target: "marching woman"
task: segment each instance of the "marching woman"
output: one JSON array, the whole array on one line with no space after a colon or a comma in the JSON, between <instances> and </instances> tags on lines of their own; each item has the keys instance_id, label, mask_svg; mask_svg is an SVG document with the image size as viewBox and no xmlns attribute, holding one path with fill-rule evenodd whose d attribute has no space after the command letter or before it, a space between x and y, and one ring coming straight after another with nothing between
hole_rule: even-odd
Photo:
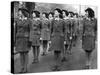
<instances>
[{"instance_id":1,"label":"marching woman","mask_svg":"<svg viewBox=\"0 0 100 75\"><path fill-rule=\"evenodd\" d=\"M28 13L27 10L22 8L19 8L18 11L18 19L16 19L15 23L17 28L16 29L16 50L19 54L20 52L20 57L21 69L21 73L23 73L27 72L28 56L28 53L31 47L30 43L29 42L29 30L30 32L29 27L30 21L28 19L26 14L25 13L29 14Z\"/></svg>"},{"instance_id":2,"label":"marching woman","mask_svg":"<svg viewBox=\"0 0 100 75\"><path fill-rule=\"evenodd\" d=\"M69 54L72 54L72 50L71 50L74 44L75 47L74 39L75 37L75 21L73 17L74 15L74 13L70 11L68 16L71 24L70 24L69 28L70 32L70 43L69 50Z\"/></svg>"},{"instance_id":3,"label":"marching woman","mask_svg":"<svg viewBox=\"0 0 100 75\"><path fill-rule=\"evenodd\" d=\"M69 19L68 14L69 14L67 10L62 10L63 18L63 19L65 23L65 43L64 41L65 47L63 48L65 48L63 53L63 57L62 62L65 61L66 61L66 56L65 58L66 52L67 51L69 46L70 46L70 32L69 27L71 24L70 20Z\"/></svg>"},{"instance_id":4,"label":"marching woman","mask_svg":"<svg viewBox=\"0 0 100 75\"><path fill-rule=\"evenodd\" d=\"M93 10L94 9L88 8L85 10L86 16L85 14L86 18L83 19L83 28L82 41L82 47L83 49L86 53L87 59L86 63L86 67L84 68L89 69L91 68L91 54L95 48L95 42L97 31L97 21L95 17L95 14Z\"/></svg>"},{"instance_id":5,"label":"marching woman","mask_svg":"<svg viewBox=\"0 0 100 75\"><path fill-rule=\"evenodd\" d=\"M52 69L53 71L57 71L60 70L60 63L61 61L60 56L62 51L63 53L64 47L64 21L60 18L62 18L62 11L58 8L57 7L54 11L54 19L52 20L51 27L51 43L50 50L53 51L54 51L55 64L53 68Z\"/></svg>"},{"instance_id":6,"label":"marching woman","mask_svg":"<svg viewBox=\"0 0 100 75\"><path fill-rule=\"evenodd\" d=\"M74 38L74 42L73 40L75 46L75 42L77 45L77 41L79 36L79 22L78 13L74 13L74 28L75 26L74 31L75 33Z\"/></svg>"},{"instance_id":7,"label":"marching woman","mask_svg":"<svg viewBox=\"0 0 100 75\"><path fill-rule=\"evenodd\" d=\"M35 63L39 62L39 58L40 48L40 43L41 29L41 25L40 16L40 12L38 11L33 11L32 14L32 16L30 28L30 40L32 43L33 53L34 59L33 57L33 62L31 63Z\"/></svg>"},{"instance_id":8,"label":"marching woman","mask_svg":"<svg viewBox=\"0 0 100 75\"><path fill-rule=\"evenodd\" d=\"M51 23L54 17L54 13L53 12L49 12L48 18L49 20L50 25L52 24ZM49 38L49 43L48 52L51 44L51 40ZM50 31L52 30L50 30L49 36L52 35L50 33L52 32ZM50 27L50 29L51 29L51 26Z\"/></svg>"},{"instance_id":9,"label":"marching woman","mask_svg":"<svg viewBox=\"0 0 100 75\"><path fill-rule=\"evenodd\" d=\"M42 26L41 34L42 42L43 47L42 45L43 48L43 51L42 56L45 56L47 53L48 42L50 39L50 24L48 18L48 13L44 12L42 14L42 20L41 18Z\"/></svg>"}]
</instances>

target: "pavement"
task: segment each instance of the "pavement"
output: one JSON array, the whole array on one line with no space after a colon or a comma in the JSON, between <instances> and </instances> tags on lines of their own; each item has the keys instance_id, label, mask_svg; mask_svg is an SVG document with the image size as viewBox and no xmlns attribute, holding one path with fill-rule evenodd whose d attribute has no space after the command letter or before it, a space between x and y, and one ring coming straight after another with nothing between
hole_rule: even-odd
<instances>
[{"instance_id":1,"label":"pavement","mask_svg":"<svg viewBox=\"0 0 100 75\"><path fill-rule=\"evenodd\" d=\"M86 61L86 57L85 52L82 48L82 41L78 39L75 47L72 47L72 55L68 55L67 53L66 58L68 58L68 60L66 62L62 63L61 64L61 71L66 71L79 70L83 70L83 68L85 65ZM51 67L53 66L54 62L54 56L53 52L47 52L49 53L45 56L41 56L43 49L42 51L42 46L40 46L40 51L39 62L40 63L32 64L33 57L32 50L30 50L29 55L28 69L28 73L35 73L39 72L37 73L42 72L52 72ZM91 68L93 69L97 69L97 44L96 47L92 53L92 58L91 61L92 59ZM19 56L20 58L19 54L16 54L14 57L14 63L15 61L14 68L14 72L16 73L20 72L20 67L21 69L20 63Z\"/></svg>"}]
</instances>

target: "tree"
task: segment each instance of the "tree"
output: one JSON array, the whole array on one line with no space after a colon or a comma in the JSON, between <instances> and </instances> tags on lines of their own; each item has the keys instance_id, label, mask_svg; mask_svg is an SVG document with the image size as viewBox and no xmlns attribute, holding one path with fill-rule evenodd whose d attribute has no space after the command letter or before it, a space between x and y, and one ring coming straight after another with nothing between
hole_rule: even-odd
<instances>
[{"instance_id":1,"label":"tree","mask_svg":"<svg viewBox=\"0 0 100 75\"><path fill-rule=\"evenodd\" d=\"M25 6L29 13L29 17L31 17L31 14L32 12L35 8L35 2L27 2L26 1Z\"/></svg>"}]
</instances>

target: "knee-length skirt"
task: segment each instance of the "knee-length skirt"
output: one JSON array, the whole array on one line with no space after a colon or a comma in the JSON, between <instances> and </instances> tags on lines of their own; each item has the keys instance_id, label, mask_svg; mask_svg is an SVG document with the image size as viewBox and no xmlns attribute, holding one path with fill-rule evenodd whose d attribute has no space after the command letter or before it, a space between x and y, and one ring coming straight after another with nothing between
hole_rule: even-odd
<instances>
[{"instance_id":1,"label":"knee-length skirt","mask_svg":"<svg viewBox=\"0 0 100 75\"><path fill-rule=\"evenodd\" d=\"M82 47L84 50L88 50L89 51L94 49L95 47L95 37L90 35L86 35L88 36L83 36L82 39Z\"/></svg>"},{"instance_id":2,"label":"knee-length skirt","mask_svg":"<svg viewBox=\"0 0 100 75\"><path fill-rule=\"evenodd\" d=\"M33 34L35 33L31 31L30 34L30 38L29 39L33 47L34 46L40 46L40 34Z\"/></svg>"},{"instance_id":3,"label":"knee-length skirt","mask_svg":"<svg viewBox=\"0 0 100 75\"><path fill-rule=\"evenodd\" d=\"M41 36L42 40L50 40L50 31L47 29L42 29L41 34Z\"/></svg>"},{"instance_id":4,"label":"knee-length skirt","mask_svg":"<svg viewBox=\"0 0 100 75\"><path fill-rule=\"evenodd\" d=\"M70 39L71 35L70 33L66 33L65 36L66 44L70 45L71 41Z\"/></svg>"},{"instance_id":5,"label":"knee-length skirt","mask_svg":"<svg viewBox=\"0 0 100 75\"><path fill-rule=\"evenodd\" d=\"M53 51L51 50L56 51L63 51L64 49L64 37L60 36L53 36L51 39L51 43L50 50Z\"/></svg>"},{"instance_id":6,"label":"knee-length skirt","mask_svg":"<svg viewBox=\"0 0 100 75\"><path fill-rule=\"evenodd\" d=\"M16 41L16 51L19 52L25 52L30 50L31 46L30 41L29 43L29 38L24 38L20 37L22 38L17 38Z\"/></svg>"}]
</instances>

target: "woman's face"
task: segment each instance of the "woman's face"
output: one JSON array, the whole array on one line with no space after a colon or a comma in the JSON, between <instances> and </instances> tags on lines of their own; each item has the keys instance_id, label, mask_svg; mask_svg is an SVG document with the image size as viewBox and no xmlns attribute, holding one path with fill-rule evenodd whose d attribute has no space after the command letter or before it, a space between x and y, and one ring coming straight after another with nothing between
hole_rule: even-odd
<instances>
[{"instance_id":1,"label":"woman's face","mask_svg":"<svg viewBox=\"0 0 100 75\"><path fill-rule=\"evenodd\" d=\"M59 16L59 12L56 10L55 9L54 14L55 16Z\"/></svg>"},{"instance_id":2,"label":"woman's face","mask_svg":"<svg viewBox=\"0 0 100 75\"><path fill-rule=\"evenodd\" d=\"M36 16L36 15L33 11L32 17L35 18Z\"/></svg>"},{"instance_id":3,"label":"woman's face","mask_svg":"<svg viewBox=\"0 0 100 75\"><path fill-rule=\"evenodd\" d=\"M52 14L49 14L49 19L52 19L53 18Z\"/></svg>"},{"instance_id":4,"label":"woman's face","mask_svg":"<svg viewBox=\"0 0 100 75\"><path fill-rule=\"evenodd\" d=\"M66 16L65 12L63 10L62 15L63 13L63 17Z\"/></svg>"},{"instance_id":5,"label":"woman's face","mask_svg":"<svg viewBox=\"0 0 100 75\"><path fill-rule=\"evenodd\" d=\"M71 17L71 13L69 13L68 17Z\"/></svg>"},{"instance_id":6,"label":"woman's face","mask_svg":"<svg viewBox=\"0 0 100 75\"><path fill-rule=\"evenodd\" d=\"M74 15L74 18L77 18L77 15Z\"/></svg>"},{"instance_id":7,"label":"woman's face","mask_svg":"<svg viewBox=\"0 0 100 75\"><path fill-rule=\"evenodd\" d=\"M46 18L46 15L44 14L41 15L43 16L41 17Z\"/></svg>"},{"instance_id":8,"label":"woman's face","mask_svg":"<svg viewBox=\"0 0 100 75\"><path fill-rule=\"evenodd\" d=\"M19 11L18 14L19 17L22 17L23 16L22 11Z\"/></svg>"},{"instance_id":9,"label":"woman's face","mask_svg":"<svg viewBox=\"0 0 100 75\"><path fill-rule=\"evenodd\" d=\"M85 12L85 17L88 17L88 12Z\"/></svg>"}]
</instances>

